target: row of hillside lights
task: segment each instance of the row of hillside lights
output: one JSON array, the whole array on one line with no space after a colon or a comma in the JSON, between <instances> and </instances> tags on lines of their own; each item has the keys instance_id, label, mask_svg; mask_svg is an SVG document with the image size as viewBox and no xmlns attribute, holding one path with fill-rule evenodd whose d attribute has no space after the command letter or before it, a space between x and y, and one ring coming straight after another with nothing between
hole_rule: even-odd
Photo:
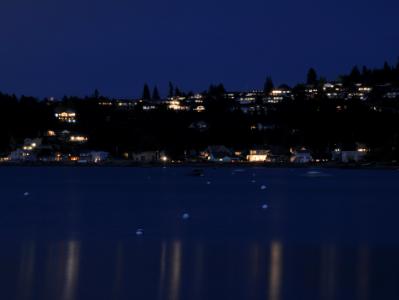
<instances>
[{"instance_id":1,"label":"row of hillside lights","mask_svg":"<svg viewBox=\"0 0 399 300\"><path fill-rule=\"evenodd\" d=\"M60 113L55 113L55 117L56 117L61 121L71 123L76 123L76 113L74 112L62 112Z\"/></svg>"},{"instance_id":2,"label":"row of hillside lights","mask_svg":"<svg viewBox=\"0 0 399 300\"><path fill-rule=\"evenodd\" d=\"M357 152L359 152L363 153L368 152L368 149L366 148L359 148L358 147ZM341 149L339 148L337 148L333 151L337 152L341 152Z\"/></svg>"}]
</instances>

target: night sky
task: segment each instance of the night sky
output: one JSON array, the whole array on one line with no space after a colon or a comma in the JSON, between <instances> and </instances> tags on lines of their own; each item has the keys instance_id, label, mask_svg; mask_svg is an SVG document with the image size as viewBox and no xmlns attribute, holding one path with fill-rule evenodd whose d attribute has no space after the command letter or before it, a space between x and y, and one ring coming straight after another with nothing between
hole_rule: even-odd
<instances>
[{"instance_id":1,"label":"night sky","mask_svg":"<svg viewBox=\"0 0 399 300\"><path fill-rule=\"evenodd\" d=\"M223 82L228 90L242 90L262 87L265 77L270 74L276 83L293 84L304 80L308 68L313 66L322 75L333 80L338 74L349 71L353 65L381 66L385 60L395 65L399 54L399 0L333 0L329 1L291 0L274 1L260 0L185 0L0 0L0 91L4 92L37 96L87 95L97 87L103 95L115 97L136 97L140 95L144 83L157 84L164 96L170 80L184 90L202 91L212 83Z\"/></svg>"}]
</instances>

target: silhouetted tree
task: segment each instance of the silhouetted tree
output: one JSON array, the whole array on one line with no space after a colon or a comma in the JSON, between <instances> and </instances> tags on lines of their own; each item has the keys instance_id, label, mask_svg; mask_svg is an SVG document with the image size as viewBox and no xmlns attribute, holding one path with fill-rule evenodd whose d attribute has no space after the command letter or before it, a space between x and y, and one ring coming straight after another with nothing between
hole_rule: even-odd
<instances>
[{"instance_id":1,"label":"silhouetted tree","mask_svg":"<svg viewBox=\"0 0 399 300\"><path fill-rule=\"evenodd\" d=\"M176 86L174 93L174 95L178 97L181 96L182 96L182 94L179 88L177 87Z\"/></svg>"},{"instance_id":2,"label":"silhouetted tree","mask_svg":"<svg viewBox=\"0 0 399 300\"><path fill-rule=\"evenodd\" d=\"M263 89L265 96L266 96L270 94L270 93L274 88L274 84L271 77L267 77L265 82L264 85L264 91Z\"/></svg>"},{"instance_id":3,"label":"silhouetted tree","mask_svg":"<svg viewBox=\"0 0 399 300\"><path fill-rule=\"evenodd\" d=\"M170 98L174 96L174 87L172 83L173 82L169 82L169 88L168 97Z\"/></svg>"},{"instance_id":4,"label":"silhouetted tree","mask_svg":"<svg viewBox=\"0 0 399 300\"><path fill-rule=\"evenodd\" d=\"M95 89L92 96L94 99L99 99L100 95L100 93L98 89Z\"/></svg>"},{"instance_id":5,"label":"silhouetted tree","mask_svg":"<svg viewBox=\"0 0 399 300\"><path fill-rule=\"evenodd\" d=\"M317 83L317 74L314 68L310 68L308 71L307 76L307 84L310 85L316 85Z\"/></svg>"},{"instance_id":6,"label":"silhouetted tree","mask_svg":"<svg viewBox=\"0 0 399 300\"><path fill-rule=\"evenodd\" d=\"M350 72L349 79L350 83L359 83L361 80L361 75L358 67L356 66L355 65L352 69L351 74Z\"/></svg>"},{"instance_id":7,"label":"silhouetted tree","mask_svg":"<svg viewBox=\"0 0 399 300\"><path fill-rule=\"evenodd\" d=\"M389 74L391 72L391 68L387 61L386 62L385 60L383 69L384 73Z\"/></svg>"},{"instance_id":8,"label":"silhouetted tree","mask_svg":"<svg viewBox=\"0 0 399 300\"><path fill-rule=\"evenodd\" d=\"M155 100L160 100L160 97L159 92L157 87L155 85L152 95L152 99Z\"/></svg>"},{"instance_id":9,"label":"silhouetted tree","mask_svg":"<svg viewBox=\"0 0 399 300\"><path fill-rule=\"evenodd\" d=\"M145 84L143 90L142 99L145 100L151 100L151 95L149 87L147 84Z\"/></svg>"}]
</instances>

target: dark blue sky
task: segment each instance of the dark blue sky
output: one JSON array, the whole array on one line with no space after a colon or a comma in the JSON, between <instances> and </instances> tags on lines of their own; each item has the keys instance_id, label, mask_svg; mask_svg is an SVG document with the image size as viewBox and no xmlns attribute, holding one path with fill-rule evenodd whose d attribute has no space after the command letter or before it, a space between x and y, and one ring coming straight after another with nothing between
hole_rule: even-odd
<instances>
[{"instance_id":1,"label":"dark blue sky","mask_svg":"<svg viewBox=\"0 0 399 300\"><path fill-rule=\"evenodd\" d=\"M384 59L395 65L399 52L399 0L286 0L278 1L256 0L185 0L0 0L0 91L38 96L86 95L98 88L102 94L117 97L135 97L140 95L144 82L159 86L162 93L166 92L168 81L172 81L185 90L203 91L210 83L223 82L228 90L261 88L266 76L271 74L276 84L303 82L308 67L314 66L320 74L332 79L342 72L347 72L354 65L382 66Z\"/></svg>"}]
</instances>

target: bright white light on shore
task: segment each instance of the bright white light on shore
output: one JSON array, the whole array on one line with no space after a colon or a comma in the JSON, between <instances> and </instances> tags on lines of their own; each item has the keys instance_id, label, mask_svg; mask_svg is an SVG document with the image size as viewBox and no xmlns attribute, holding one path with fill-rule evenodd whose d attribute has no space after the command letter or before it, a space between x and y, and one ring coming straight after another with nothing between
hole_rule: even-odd
<instances>
[{"instance_id":1,"label":"bright white light on shore","mask_svg":"<svg viewBox=\"0 0 399 300\"><path fill-rule=\"evenodd\" d=\"M84 136L71 136L70 139L71 142L84 142L88 140L88 138Z\"/></svg>"},{"instance_id":2,"label":"bright white light on shore","mask_svg":"<svg viewBox=\"0 0 399 300\"><path fill-rule=\"evenodd\" d=\"M168 157L166 156L162 156L161 159L164 163L165 162L168 160Z\"/></svg>"}]
</instances>

